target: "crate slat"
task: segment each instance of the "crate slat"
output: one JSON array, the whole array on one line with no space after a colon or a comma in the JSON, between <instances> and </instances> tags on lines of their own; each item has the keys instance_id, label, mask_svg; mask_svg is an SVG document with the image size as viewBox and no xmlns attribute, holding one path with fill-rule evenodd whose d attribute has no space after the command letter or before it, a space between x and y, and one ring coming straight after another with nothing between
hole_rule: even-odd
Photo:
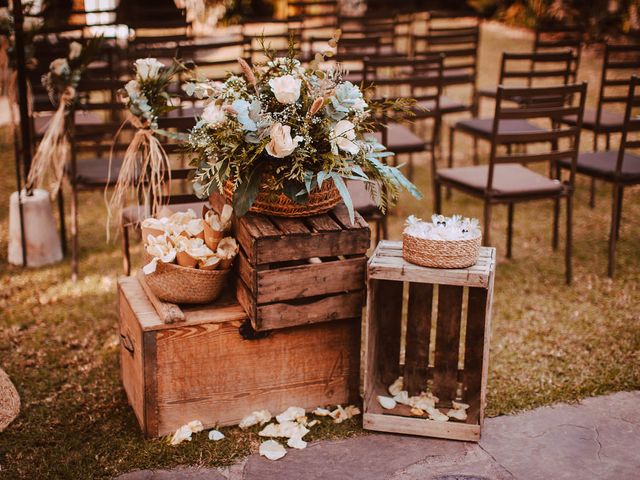
<instances>
[{"instance_id":1,"label":"crate slat","mask_svg":"<svg viewBox=\"0 0 640 480\"><path fill-rule=\"evenodd\" d=\"M458 360L459 352L460 330L462 308L463 288L459 286L439 285L436 336L436 341L434 381L434 394L442 399L451 399L455 398L457 386Z\"/></svg>"},{"instance_id":2,"label":"crate slat","mask_svg":"<svg viewBox=\"0 0 640 480\"><path fill-rule=\"evenodd\" d=\"M406 343L404 377L405 386L410 395L417 395L424 390L427 382L427 370L429 359L429 347L431 327L431 319L433 295L433 284L410 283L409 290L407 320Z\"/></svg>"}]
</instances>

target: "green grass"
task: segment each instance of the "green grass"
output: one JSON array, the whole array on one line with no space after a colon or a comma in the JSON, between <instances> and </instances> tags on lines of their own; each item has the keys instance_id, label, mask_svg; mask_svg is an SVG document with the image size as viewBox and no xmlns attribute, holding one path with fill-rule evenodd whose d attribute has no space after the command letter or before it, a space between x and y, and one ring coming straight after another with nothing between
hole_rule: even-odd
<instances>
[{"instance_id":1,"label":"green grass","mask_svg":"<svg viewBox=\"0 0 640 480\"><path fill-rule=\"evenodd\" d=\"M256 450L259 440L255 431L243 432L235 428L222 429L228 438L221 442L208 442L204 433L196 435L193 442L172 448L161 440L144 440L120 383L115 285L121 263L118 243L105 243L105 211L101 192L81 193L80 224L81 239L80 282L71 283L68 261L47 268L23 270L6 264L9 194L14 190L13 155L6 133L0 136L0 165L4 166L0 182L0 365L12 378L22 398L22 415L0 435L0 478L102 478L139 468L159 468L180 465L227 465ZM576 194L575 229L575 278L573 287L564 286L563 253L551 251L551 203L543 202L516 207L514 260L506 261L503 255L506 226L506 209L496 208L493 235L499 258L495 291L488 402L488 415L511 413L559 401L575 401L584 397L640 387L640 292L640 188L626 190L616 278L613 282L605 276L611 191L600 184L596 209L588 209L588 182L580 180ZM495 68L501 49L524 50L530 42L487 32L483 37L481 84L492 84L498 75ZM404 196L391 219L392 238L399 238L402 222L411 212L428 218L432 207L426 164L419 161L415 179L426 196L421 202ZM311 439L339 438L363 433L357 420L336 426L328 425L312 430ZM481 217L480 203L456 193L445 205L445 213L457 212ZM595 79L600 63L587 50L581 78ZM462 156L470 149L461 139L456 150ZM132 253L136 259L141 251L137 244ZM585 149L591 142L585 134Z\"/></svg>"}]
</instances>

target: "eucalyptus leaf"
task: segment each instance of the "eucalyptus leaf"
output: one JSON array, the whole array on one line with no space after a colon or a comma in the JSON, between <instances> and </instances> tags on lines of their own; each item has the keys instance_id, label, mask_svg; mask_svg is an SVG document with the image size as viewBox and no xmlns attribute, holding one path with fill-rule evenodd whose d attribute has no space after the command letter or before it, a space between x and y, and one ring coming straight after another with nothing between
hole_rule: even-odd
<instances>
[{"instance_id":1,"label":"eucalyptus leaf","mask_svg":"<svg viewBox=\"0 0 640 480\"><path fill-rule=\"evenodd\" d=\"M249 210L255 201L258 195L263 172L261 168L255 168L249 175L246 181L238 185L234 193L233 200L233 207L234 211L238 217L245 215Z\"/></svg>"},{"instance_id":2,"label":"eucalyptus leaf","mask_svg":"<svg viewBox=\"0 0 640 480\"><path fill-rule=\"evenodd\" d=\"M343 179L339 174L333 172L329 175L333 180L348 210L350 220L352 225L354 224L355 220L355 216L353 204L351 197L346 184Z\"/></svg>"}]
</instances>

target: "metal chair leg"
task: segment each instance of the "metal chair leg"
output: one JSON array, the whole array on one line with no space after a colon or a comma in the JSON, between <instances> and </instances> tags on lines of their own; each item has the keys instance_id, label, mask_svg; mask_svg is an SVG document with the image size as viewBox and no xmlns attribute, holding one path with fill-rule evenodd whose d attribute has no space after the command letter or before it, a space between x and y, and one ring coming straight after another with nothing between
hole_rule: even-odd
<instances>
[{"instance_id":1,"label":"metal chair leg","mask_svg":"<svg viewBox=\"0 0 640 480\"><path fill-rule=\"evenodd\" d=\"M490 237L491 215L491 204L489 200L485 198L484 209L484 214L483 223L484 221L483 230L483 245L490 246Z\"/></svg>"},{"instance_id":2,"label":"metal chair leg","mask_svg":"<svg viewBox=\"0 0 640 480\"><path fill-rule=\"evenodd\" d=\"M129 277L131 269L130 258L130 253L129 232L129 228L127 225L123 225L122 232L122 242L123 264L123 270L125 275Z\"/></svg>"},{"instance_id":3,"label":"metal chair leg","mask_svg":"<svg viewBox=\"0 0 640 480\"><path fill-rule=\"evenodd\" d=\"M508 203L508 214L507 237L507 246L506 257L511 260L512 257L512 247L513 227L514 207L514 203Z\"/></svg>"},{"instance_id":4,"label":"metal chair leg","mask_svg":"<svg viewBox=\"0 0 640 480\"><path fill-rule=\"evenodd\" d=\"M67 253L67 247L66 224L64 206L64 197L63 195L62 184L57 194L57 203L59 215L60 231L60 238L63 257L66 257Z\"/></svg>"},{"instance_id":5,"label":"metal chair leg","mask_svg":"<svg viewBox=\"0 0 640 480\"><path fill-rule=\"evenodd\" d=\"M620 210L621 204L620 200L622 196L622 187L614 183L613 187L612 210L611 225L609 239L608 264L608 276L613 278L615 271L615 259L617 239L618 235L621 212Z\"/></svg>"},{"instance_id":6,"label":"metal chair leg","mask_svg":"<svg viewBox=\"0 0 640 480\"><path fill-rule=\"evenodd\" d=\"M571 285L573 276L572 265L572 235L573 233L572 222L573 211L572 196L571 192L567 197L567 206L566 229L565 264L566 262L566 281L567 285Z\"/></svg>"}]
</instances>

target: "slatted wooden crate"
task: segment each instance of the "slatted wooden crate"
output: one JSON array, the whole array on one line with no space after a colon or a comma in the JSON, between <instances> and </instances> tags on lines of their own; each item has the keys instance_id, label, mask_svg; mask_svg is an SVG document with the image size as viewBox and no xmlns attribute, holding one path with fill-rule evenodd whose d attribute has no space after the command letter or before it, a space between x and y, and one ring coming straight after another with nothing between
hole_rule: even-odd
<instances>
[{"instance_id":1,"label":"slatted wooden crate","mask_svg":"<svg viewBox=\"0 0 640 480\"><path fill-rule=\"evenodd\" d=\"M360 318L291 328L255 335L243 310L233 297L222 299L213 305L183 308L184 322L163 324L136 277L123 277L118 281L120 321L122 381L130 403L144 433L150 437L173 433L178 427L192 420L199 420L207 427L234 425L254 410L267 409L274 414L294 405L310 409L323 405L342 404L355 401L358 396L360 337ZM253 334L251 339L245 339L247 332Z\"/></svg>"},{"instance_id":2,"label":"slatted wooden crate","mask_svg":"<svg viewBox=\"0 0 640 480\"><path fill-rule=\"evenodd\" d=\"M366 252L370 245L370 230L365 220L356 213L355 223L351 224L345 205L340 205L327 214L298 219L271 217L259 215L246 215L235 222L234 232L241 248L236 261L237 283L237 298L247 313L255 330L262 331L333 320L360 317L364 302L366 262Z\"/></svg>"},{"instance_id":3,"label":"slatted wooden crate","mask_svg":"<svg viewBox=\"0 0 640 480\"><path fill-rule=\"evenodd\" d=\"M364 390L363 415L364 429L472 441L479 441L484 416L493 289L495 270L495 248L481 247L479 261L475 266L464 269L431 269L409 263L402 259L402 242L382 241L368 263L368 288L367 311L364 345ZM452 400L458 400L470 405L466 422L455 421L441 422L411 416L409 407L400 404L392 410L382 409L377 400L378 395L389 396L388 387L399 376L404 376L404 387L412 395L418 395L428 384L432 393L440 399L436 407L443 409L450 408ZM401 362L401 336L403 316L403 301L407 301L404 362ZM436 345L429 345L434 331Z\"/></svg>"}]
</instances>

